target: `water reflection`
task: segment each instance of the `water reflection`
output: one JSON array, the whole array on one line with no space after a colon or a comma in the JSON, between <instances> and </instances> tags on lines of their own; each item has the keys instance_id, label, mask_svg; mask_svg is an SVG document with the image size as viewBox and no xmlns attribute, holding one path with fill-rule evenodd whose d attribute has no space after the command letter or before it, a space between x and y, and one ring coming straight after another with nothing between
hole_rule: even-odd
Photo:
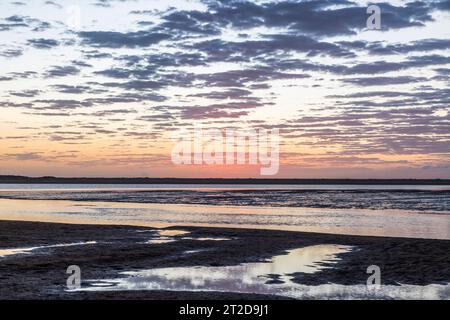
<instances>
[{"instance_id":1,"label":"water reflection","mask_svg":"<svg viewBox=\"0 0 450 320\"><path fill-rule=\"evenodd\" d=\"M231 238L221 237L187 237L183 235L187 235L191 232L180 230L159 230L155 231L151 230L152 238L144 243L149 244L162 244L174 242L178 240L184 240L207 241L225 241L232 240ZM185 237L180 237L180 236L184 236Z\"/></svg>"},{"instance_id":2,"label":"water reflection","mask_svg":"<svg viewBox=\"0 0 450 320\"><path fill-rule=\"evenodd\" d=\"M276 277L279 283L283 282L285 284L275 288L283 288L292 285L289 274L297 272L310 273L317 272L324 268L323 263L327 262L331 264L338 261L337 255L352 250L351 246L327 245L317 245L288 251L286 255L275 256L268 262L248 263L235 266L217 267L188 267L164 268L122 273L125 277L120 279L96 281L92 283L95 287L90 287L85 290L163 290L186 291L214 291L237 292L266 292L268 287L267 282ZM102 288L102 284L107 285Z\"/></svg>"},{"instance_id":3,"label":"water reflection","mask_svg":"<svg viewBox=\"0 0 450 320\"><path fill-rule=\"evenodd\" d=\"M160 228L182 226L197 226L260 229L269 229L359 235L443 239L450 239L450 214L426 214L419 212L400 210L322 209L280 207L275 209L268 207L244 207L193 205L149 204L90 202L83 202L82 207L80 202L67 201L9 200L0 199L0 220L56 222L60 223L95 224L146 226Z\"/></svg>"},{"instance_id":4,"label":"water reflection","mask_svg":"<svg viewBox=\"0 0 450 320\"><path fill-rule=\"evenodd\" d=\"M149 244L164 244L174 242L178 240L178 236L186 235L190 233L191 232L180 230L156 230L158 231L151 230L152 236L153 237L149 240L144 242L144 243Z\"/></svg>"},{"instance_id":5,"label":"water reflection","mask_svg":"<svg viewBox=\"0 0 450 320\"><path fill-rule=\"evenodd\" d=\"M173 242L177 241L176 239L168 237L162 237L157 239L153 239L143 242L146 244L164 244Z\"/></svg>"},{"instance_id":6,"label":"water reflection","mask_svg":"<svg viewBox=\"0 0 450 320\"><path fill-rule=\"evenodd\" d=\"M196 237L198 238L192 237L184 237L181 239L186 240L204 241L227 241L232 240L232 238L220 237Z\"/></svg>"},{"instance_id":7,"label":"water reflection","mask_svg":"<svg viewBox=\"0 0 450 320\"><path fill-rule=\"evenodd\" d=\"M190 232L182 230L158 230L157 232L159 236L163 236L172 237L184 235L189 234Z\"/></svg>"}]
</instances>

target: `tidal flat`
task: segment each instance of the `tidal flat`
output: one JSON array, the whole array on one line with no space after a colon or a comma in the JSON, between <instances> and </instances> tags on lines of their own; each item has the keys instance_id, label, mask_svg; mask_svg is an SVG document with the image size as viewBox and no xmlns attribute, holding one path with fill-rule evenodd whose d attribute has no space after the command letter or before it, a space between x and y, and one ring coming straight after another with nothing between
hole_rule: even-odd
<instances>
[{"instance_id":1,"label":"tidal flat","mask_svg":"<svg viewBox=\"0 0 450 320\"><path fill-rule=\"evenodd\" d=\"M164 229L130 226L84 225L34 222L0 221L0 252L8 253L0 256L0 299L251 299L347 299L384 298L401 299L449 299L450 265L450 241L444 240L356 236L269 230L177 226ZM371 297L364 292L368 276L367 267L375 264L381 268L381 282L383 290ZM77 290L68 290L66 269L72 264L81 268L81 288ZM249 286L251 280L257 287ZM222 271L234 271L224 275ZM210 276L197 278L199 274ZM137 286L129 286L130 281Z\"/></svg>"}]
</instances>

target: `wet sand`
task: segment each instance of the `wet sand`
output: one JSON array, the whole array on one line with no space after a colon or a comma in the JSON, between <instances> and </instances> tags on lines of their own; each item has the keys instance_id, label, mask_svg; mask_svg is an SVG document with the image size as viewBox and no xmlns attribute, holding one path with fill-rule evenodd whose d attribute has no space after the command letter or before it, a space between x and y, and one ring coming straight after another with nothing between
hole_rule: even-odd
<instances>
[{"instance_id":1,"label":"wet sand","mask_svg":"<svg viewBox=\"0 0 450 320\"><path fill-rule=\"evenodd\" d=\"M69 265L79 265L82 271L82 280L116 278L120 272L146 269L187 266L227 266L250 262L260 262L290 250L314 245L329 244L353 246L356 250L339 254L340 261L316 273L308 274L295 273L293 282L314 286L329 283L348 285L365 284L368 276L366 270L369 265L379 265L382 271L382 283L387 285L408 284L414 285L445 284L450 282L450 241L417 239L351 236L281 231L190 227L174 227L166 230L182 230L190 233L170 235L173 242L147 243L156 230L147 227L59 224L32 222L0 221L0 250L36 247L45 247L20 254L0 257L0 299L213 299L280 299L280 297L251 294L196 292L143 291L103 292L66 292L66 270ZM201 254L185 256L184 251L201 250ZM90 244L54 247L58 244L77 244L86 242ZM213 238L199 242L198 238ZM218 241L214 238L224 238L230 240Z\"/></svg>"}]
</instances>

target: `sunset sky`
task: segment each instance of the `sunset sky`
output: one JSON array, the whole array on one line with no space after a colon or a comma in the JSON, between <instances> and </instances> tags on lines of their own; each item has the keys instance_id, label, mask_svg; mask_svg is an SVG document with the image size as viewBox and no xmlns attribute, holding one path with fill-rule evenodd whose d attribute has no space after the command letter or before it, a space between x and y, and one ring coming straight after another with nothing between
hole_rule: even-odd
<instances>
[{"instance_id":1,"label":"sunset sky","mask_svg":"<svg viewBox=\"0 0 450 320\"><path fill-rule=\"evenodd\" d=\"M366 30L368 1L314 1L137 0L53 0L3 0L0 4L0 174L124 177L259 177L259 167L246 165L220 166L193 165L177 166L171 163L172 133L195 126L225 129L229 128L279 129L281 136L281 167L277 177L312 178L450 178L450 0L377 2L381 9L381 30Z\"/></svg>"}]
</instances>

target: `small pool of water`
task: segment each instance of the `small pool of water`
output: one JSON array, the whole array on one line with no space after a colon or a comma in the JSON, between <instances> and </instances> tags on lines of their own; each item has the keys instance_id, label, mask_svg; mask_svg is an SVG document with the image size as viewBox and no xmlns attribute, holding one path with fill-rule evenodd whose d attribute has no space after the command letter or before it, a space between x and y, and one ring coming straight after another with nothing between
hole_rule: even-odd
<instances>
[{"instance_id":1,"label":"small pool of water","mask_svg":"<svg viewBox=\"0 0 450 320\"><path fill-rule=\"evenodd\" d=\"M181 239L186 240L204 241L228 241L232 240L232 238L220 237L197 237L199 238L193 237L184 237Z\"/></svg>"},{"instance_id":2,"label":"small pool of water","mask_svg":"<svg viewBox=\"0 0 450 320\"><path fill-rule=\"evenodd\" d=\"M151 239L148 240L143 243L148 244L164 244L174 242L180 239L176 237L189 234L191 232L180 230L151 230L152 236L151 234ZM143 232L147 232L145 231L140 231Z\"/></svg>"},{"instance_id":3,"label":"small pool of water","mask_svg":"<svg viewBox=\"0 0 450 320\"><path fill-rule=\"evenodd\" d=\"M168 237L162 237L160 238L154 239L150 239L150 240L143 242L146 244L162 244L171 243L177 241L176 239Z\"/></svg>"},{"instance_id":4,"label":"small pool of water","mask_svg":"<svg viewBox=\"0 0 450 320\"><path fill-rule=\"evenodd\" d=\"M157 233L160 236L174 237L177 236L186 235L190 233L190 232L182 230L158 230Z\"/></svg>"},{"instance_id":5,"label":"small pool of water","mask_svg":"<svg viewBox=\"0 0 450 320\"><path fill-rule=\"evenodd\" d=\"M352 209L285 207L214 205L193 205L142 203L133 203L45 200L20 200L0 199L0 219L11 221L34 221L55 223L124 225L157 228L164 228L171 227L175 230L160 229L163 236L172 233L181 226L260 229L356 235L438 239L450 239L450 212L442 211L432 213L424 210L370 209ZM158 230L142 231L151 234L156 234ZM108 199L113 199L113 195L108 195ZM287 199L285 205L290 204Z\"/></svg>"},{"instance_id":6,"label":"small pool of water","mask_svg":"<svg viewBox=\"0 0 450 320\"><path fill-rule=\"evenodd\" d=\"M43 246L32 247L22 248L16 248L0 249L0 258L6 257L9 256L25 254L29 254L36 250L45 249L64 247L76 246L83 245L90 245L98 243L95 241L89 241L87 242L83 242L64 244L59 244Z\"/></svg>"},{"instance_id":7,"label":"small pool of water","mask_svg":"<svg viewBox=\"0 0 450 320\"><path fill-rule=\"evenodd\" d=\"M184 236L190 234L190 232L181 230L158 230L156 231L152 231L152 238L144 242L146 244L162 244L174 242L180 240L185 240L206 241L227 241L232 240L232 238L220 237L194 237Z\"/></svg>"}]
</instances>

